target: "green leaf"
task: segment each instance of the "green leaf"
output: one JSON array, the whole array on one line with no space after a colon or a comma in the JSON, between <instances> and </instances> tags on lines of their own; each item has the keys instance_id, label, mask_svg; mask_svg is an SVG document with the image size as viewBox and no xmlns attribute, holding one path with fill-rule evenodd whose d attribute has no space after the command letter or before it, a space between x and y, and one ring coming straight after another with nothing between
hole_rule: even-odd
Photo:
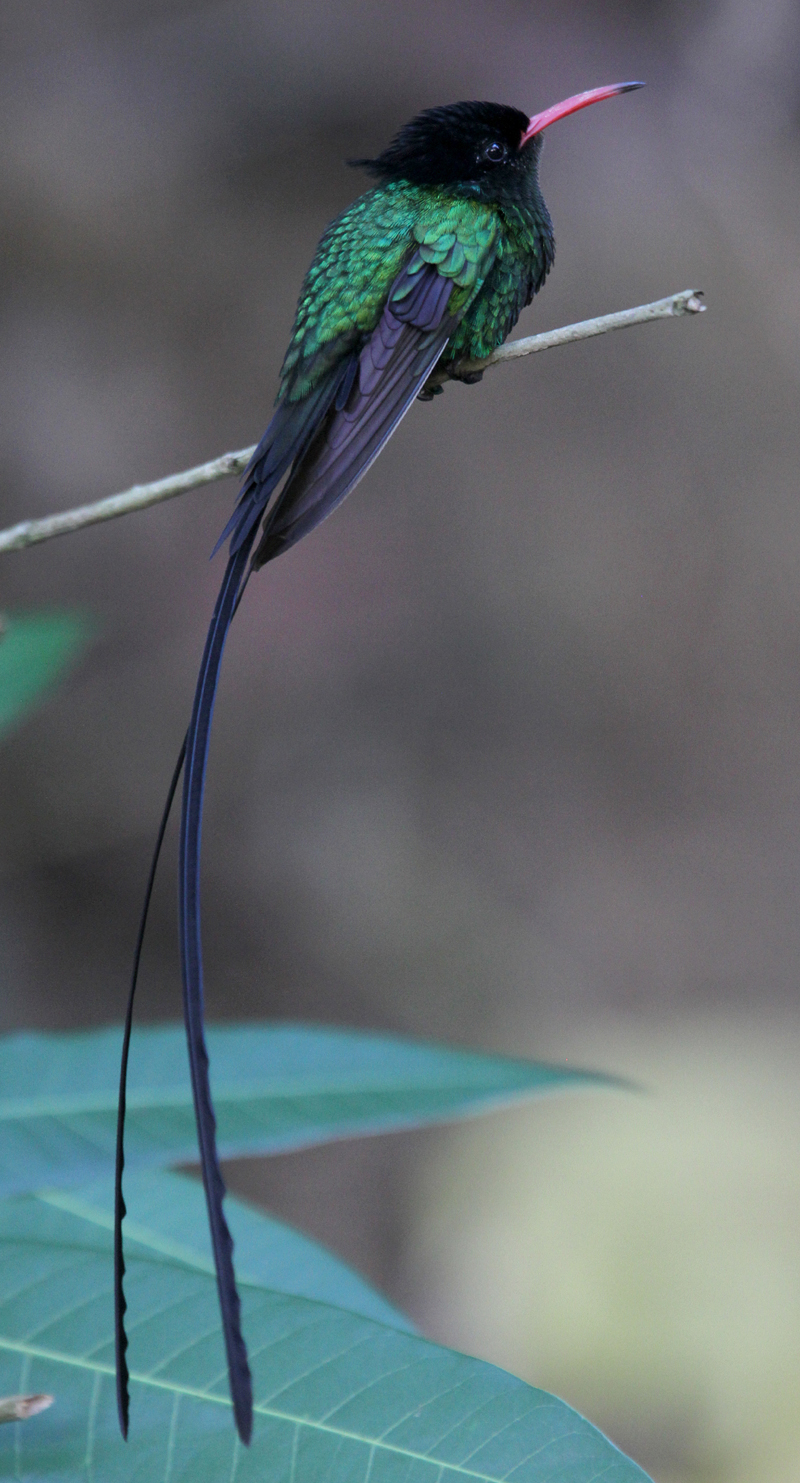
<instances>
[{"instance_id":1,"label":"green leaf","mask_svg":"<svg viewBox=\"0 0 800 1483\"><path fill-rule=\"evenodd\" d=\"M228 1195L224 1207L235 1245L236 1270L239 1281L328 1303L411 1333L414 1326L362 1277L320 1245L290 1227ZM124 1228L126 1241L214 1276L214 1269L204 1191L198 1180L179 1174L148 1170L133 1173L125 1179L125 1198L128 1213ZM67 1211L90 1226L113 1230L113 1185L109 1179L75 1189L39 1191L36 1198L46 1205Z\"/></svg>"},{"instance_id":2,"label":"green leaf","mask_svg":"<svg viewBox=\"0 0 800 1483\"><path fill-rule=\"evenodd\" d=\"M275 1152L360 1134L377 1133L460 1117L565 1086L615 1084L607 1077L570 1068L485 1055L395 1037L309 1026L248 1024L208 1030L208 1038L220 1153L226 1157ZM78 1034L16 1034L0 1041L0 1196L50 1186L85 1183L113 1168L121 1030L108 1029ZM164 1167L197 1157L195 1119L181 1026L149 1028L135 1034L131 1053L126 1131L126 1167Z\"/></svg>"},{"instance_id":3,"label":"green leaf","mask_svg":"<svg viewBox=\"0 0 800 1483\"><path fill-rule=\"evenodd\" d=\"M0 1391L41 1391L55 1395L54 1407L15 1429L13 1473L20 1480L188 1483L428 1483L503 1480L530 1483L646 1483L643 1472L567 1405L493 1367L336 1308L242 1283L243 1317L254 1372L255 1416L252 1446L244 1450L234 1435L213 1277L131 1243L127 1257L132 1393L130 1440L125 1444L118 1435L114 1397L111 1307L112 1268L109 1233L65 1211L27 1197L0 1202Z\"/></svg>"},{"instance_id":4,"label":"green leaf","mask_svg":"<svg viewBox=\"0 0 800 1483\"><path fill-rule=\"evenodd\" d=\"M76 656L87 640L89 627L85 619L73 614L55 613L16 617L8 620L0 638L0 733L10 729L37 702Z\"/></svg>"}]
</instances>

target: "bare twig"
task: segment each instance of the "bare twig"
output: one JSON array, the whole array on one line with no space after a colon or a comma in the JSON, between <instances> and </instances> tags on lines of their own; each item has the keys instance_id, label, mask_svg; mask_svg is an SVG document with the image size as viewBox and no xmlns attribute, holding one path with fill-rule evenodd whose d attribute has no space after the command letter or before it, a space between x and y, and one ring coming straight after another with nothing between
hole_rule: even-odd
<instances>
[{"instance_id":1,"label":"bare twig","mask_svg":"<svg viewBox=\"0 0 800 1483\"><path fill-rule=\"evenodd\" d=\"M244 470L254 449L250 448L226 454L210 462L148 484L135 486L124 492L55 515L24 521L0 533L0 552L18 549L150 506Z\"/></svg>"},{"instance_id":2,"label":"bare twig","mask_svg":"<svg viewBox=\"0 0 800 1483\"><path fill-rule=\"evenodd\" d=\"M455 379L541 351L572 343L623 328L666 318L705 312L701 290L686 290L660 300L506 343L485 360L459 361L450 373L444 370L434 372L428 382L428 386L450 379L455 371Z\"/></svg>"},{"instance_id":3,"label":"bare twig","mask_svg":"<svg viewBox=\"0 0 800 1483\"><path fill-rule=\"evenodd\" d=\"M53 1404L54 1397L46 1394L37 1394L25 1395L21 1394L0 1398L0 1423L27 1419L46 1409Z\"/></svg>"},{"instance_id":4,"label":"bare twig","mask_svg":"<svg viewBox=\"0 0 800 1483\"><path fill-rule=\"evenodd\" d=\"M15 550L156 504L229 476L243 473L255 447L224 454L213 461L68 511L38 519L27 520L0 532L0 552ZM607 333L613 330L669 317L698 314L705 309L698 290L686 290L658 301L570 325L505 344L484 361L460 361L454 368L457 377L467 375L544 350ZM431 387L451 378L446 371L436 371L427 384Z\"/></svg>"}]
</instances>

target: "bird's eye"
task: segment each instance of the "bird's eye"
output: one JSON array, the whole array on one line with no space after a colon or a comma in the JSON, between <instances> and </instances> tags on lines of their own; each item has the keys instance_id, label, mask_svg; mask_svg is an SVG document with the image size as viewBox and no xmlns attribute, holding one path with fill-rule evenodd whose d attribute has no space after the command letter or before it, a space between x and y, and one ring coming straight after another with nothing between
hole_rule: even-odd
<instances>
[{"instance_id":1,"label":"bird's eye","mask_svg":"<svg viewBox=\"0 0 800 1483\"><path fill-rule=\"evenodd\" d=\"M484 158L493 163L499 162L505 159L507 153L505 144L499 141L495 140L487 144L483 151Z\"/></svg>"}]
</instances>

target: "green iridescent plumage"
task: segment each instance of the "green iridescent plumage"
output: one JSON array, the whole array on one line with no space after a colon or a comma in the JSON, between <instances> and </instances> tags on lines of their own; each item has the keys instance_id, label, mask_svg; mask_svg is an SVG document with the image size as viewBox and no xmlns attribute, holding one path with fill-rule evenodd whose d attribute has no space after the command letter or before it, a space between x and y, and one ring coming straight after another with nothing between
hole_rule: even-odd
<instances>
[{"instance_id":1,"label":"green iridescent plumage","mask_svg":"<svg viewBox=\"0 0 800 1483\"><path fill-rule=\"evenodd\" d=\"M522 204L488 202L441 188L393 180L368 192L346 209L325 231L302 287L291 339L282 367L278 400L301 401L343 356L360 346L377 326L392 284L405 264L434 266L441 276L453 281L449 310L461 320L443 358L444 363L487 356L508 336L519 315L544 280L553 258L552 227L541 197Z\"/></svg>"}]
</instances>

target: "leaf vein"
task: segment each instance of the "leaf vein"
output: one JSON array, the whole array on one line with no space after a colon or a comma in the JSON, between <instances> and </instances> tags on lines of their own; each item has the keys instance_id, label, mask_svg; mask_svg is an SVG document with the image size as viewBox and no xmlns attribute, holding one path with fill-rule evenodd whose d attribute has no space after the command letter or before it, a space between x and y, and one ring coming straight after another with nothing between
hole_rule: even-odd
<instances>
[{"instance_id":1,"label":"leaf vein","mask_svg":"<svg viewBox=\"0 0 800 1483\"><path fill-rule=\"evenodd\" d=\"M478 1483L497 1483L497 1479L490 1474L455 1463L443 1462L415 1449L386 1442L383 1438L373 1439L319 1420L296 1415L259 1402L254 1405L254 1412L279 1421L290 1422L317 1432L367 1447L371 1445L413 1463L418 1462L442 1472L463 1476L474 1480ZM29 1348L18 1342L0 1338L0 1349L18 1353L30 1352L33 1357L89 1371L99 1371L103 1374L114 1375L114 1367L96 1361L89 1363L79 1358L33 1346ZM201 1389L155 1378L131 1370L131 1383L165 1391L205 1403L232 1407L229 1396L211 1394Z\"/></svg>"}]
</instances>

